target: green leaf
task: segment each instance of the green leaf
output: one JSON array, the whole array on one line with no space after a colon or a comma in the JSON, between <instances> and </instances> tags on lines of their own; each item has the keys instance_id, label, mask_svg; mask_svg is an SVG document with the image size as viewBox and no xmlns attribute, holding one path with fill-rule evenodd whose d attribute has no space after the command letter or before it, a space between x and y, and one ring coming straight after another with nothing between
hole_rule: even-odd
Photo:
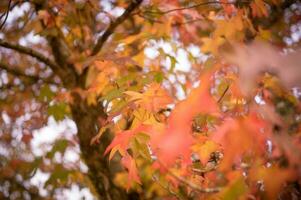
<instances>
[{"instance_id":1,"label":"green leaf","mask_svg":"<svg viewBox=\"0 0 301 200\"><path fill-rule=\"evenodd\" d=\"M146 144L150 139L150 136L147 134L141 132L137 134L136 134L135 138L136 138L138 142L142 144Z\"/></svg>"},{"instance_id":2,"label":"green leaf","mask_svg":"<svg viewBox=\"0 0 301 200\"><path fill-rule=\"evenodd\" d=\"M114 105L110 111L110 113L113 113L121 111L128 103L126 101L122 100L119 101Z\"/></svg>"},{"instance_id":3,"label":"green leaf","mask_svg":"<svg viewBox=\"0 0 301 200\"><path fill-rule=\"evenodd\" d=\"M159 18L164 14L163 11L162 11L157 7L153 6L149 6L149 8L148 6L144 12L143 10L143 15L147 17L147 18L154 19Z\"/></svg>"},{"instance_id":4,"label":"green leaf","mask_svg":"<svg viewBox=\"0 0 301 200\"><path fill-rule=\"evenodd\" d=\"M232 200L239 199L239 197L243 195L247 191L247 187L242 177L241 177L228 187L225 190L223 194L223 200Z\"/></svg>"},{"instance_id":5,"label":"green leaf","mask_svg":"<svg viewBox=\"0 0 301 200\"><path fill-rule=\"evenodd\" d=\"M173 71L175 67L178 62L177 62L176 58L168 54L166 56L170 59L171 63L171 69L170 67L169 72L172 72Z\"/></svg>"},{"instance_id":6,"label":"green leaf","mask_svg":"<svg viewBox=\"0 0 301 200\"><path fill-rule=\"evenodd\" d=\"M122 96L123 95L124 89L117 89L115 88L113 89L108 92L100 99L101 101L106 100L110 101L114 99Z\"/></svg>"},{"instance_id":7,"label":"green leaf","mask_svg":"<svg viewBox=\"0 0 301 200\"><path fill-rule=\"evenodd\" d=\"M136 73L130 73L127 75L123 76L115 82L118 84L119 88L120 87L124 84L127 84L128 81L131 81L136 79L137 75Z\"/></svg>"},{"instance_id":8,"label":"green leaf","mask_svg":"<svg viewBox=\"0 0 301 200\"><path fill-rule=\"evenodd\" d=\"M58 32L56 28L52 27L52 28L43 29L42 31L38 33L39 35L44 36L58 36Z\"/></svg>"},{"instance_id":9,"label":"green leaf","mask_svg":"<svg viewBox=\"0 0 301 200\"><path fill-rule=\"evenodd\" d=\"M53 158L54 154L57 152L59 152L63 154L68 146L68 142L69 144L68 140L64 139L56 141L50 152L47 153L47 157L49 158Z\"/></svg>"},{"instance_id":10,"label":"green leaf","mask_svg":"<svg viewBox=\"0 0 301 200\"><path fill-rule=\"evenodd\" d=\"M150 162L152 161L150 153L148 148L146 144L144 143L139 142L137 138L133 138L133 139L130 144L132 152L133 152L134 157L138 157L140 156L144 158L145 159Z\"/></svg>"},{"instance_id":11,"label":"green leaf","mask_svg":"<svg viewBox=\"0 0 301 200\"><path fill-rule=\"evenodd\" d=\"M161 83L164 79L164 74L161 72L156 72L155 76L154 74L154 79L157 83Z\"/></svg>"},{"instance_id":12,"label":"green leaf","mask_svg":"<svg viewBox=\"0 0 301 200\"><path fill-rule=\"evenodd\" d=\"M58 184L56 183L62 184L66 183L68 179L68 177L73 171L65 169L62 165L56 165L54 170L53 171L53 172L47 181L46 180L45 186L48 186L50 184Z\"/></svg>"},{"instance_id":13,"label":"green leaf","mask_svg":"<svg viewBox=\"0 0 301 200\"><path fill-rule=\"evenodd\" d=\"M55 95L56 94L52 91L51 90L49 86L47 85L46 85L42 87L40 91L40 93L38 97L38 100L42 101L47 102L51 101Z\"/></svg>"},{"instance_id":14,"label":"green leaf","mask_svg":"<svg viewBox=\"0 0 301 200\"><path fill-rule=\"evenodd\" d=\"M57 121L63 120L65 116L69 114L69 106L68 108L67 104L63 103L60 103L56 104L49 106L47 111L48 113L48 115L52 115L55 119Z\"/></svg>"}]
</instances>

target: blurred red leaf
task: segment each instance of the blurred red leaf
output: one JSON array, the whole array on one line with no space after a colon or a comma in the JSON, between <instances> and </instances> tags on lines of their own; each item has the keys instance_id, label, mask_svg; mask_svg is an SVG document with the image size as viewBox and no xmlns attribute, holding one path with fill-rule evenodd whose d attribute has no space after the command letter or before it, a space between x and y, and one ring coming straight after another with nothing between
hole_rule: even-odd
<instances>
[{"instance_id":1,"label":"blurred red leaf","mask_svg":"<svg viewBox=\"0 0 301 200\"><path fill-rule=\"evenodd\" d=\"M134 159L128 154L126 154L122 159L121 161L123 166L128 170L128 180L127 191L130 188L134 180L137 183L141 184L141 182L138 173L137 167Z\"/></svg>"}]
</instances>

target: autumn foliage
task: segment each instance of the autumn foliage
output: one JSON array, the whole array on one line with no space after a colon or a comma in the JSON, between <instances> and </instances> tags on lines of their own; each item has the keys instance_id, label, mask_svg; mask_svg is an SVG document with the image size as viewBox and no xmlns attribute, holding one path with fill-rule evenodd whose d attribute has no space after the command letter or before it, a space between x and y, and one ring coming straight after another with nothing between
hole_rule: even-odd
<instances>
[{"instance_id":1,"label":"autumn foliage","mask_svg":"<svg viewBox=\"0 0 301 200\"><path fill-rule=\"evenodd\" d=\"M64 191L76 186L82 189L89 189L88 195L101 199L111 200L124 199L220 199L224 200L245 199L299 199L301 195L301 136L300 121L301 53L300 49L301 29L301 3L290 0L221 0L217 1L135 0L105 1L97 0L82 1L54 0L7 0L0 3L1 30L0 35L0 165L0 198L19 199L66 199ZM51 143L35 146L40 134L54 132L54 128L47 132L51 120L66 127L72 123L76 126L73 131L66 128ZM32 181L43 173L48 174L43 183L37 185ZM78 156L75 161L65 161L71 151Z\"/></svg>"}]
</instances>

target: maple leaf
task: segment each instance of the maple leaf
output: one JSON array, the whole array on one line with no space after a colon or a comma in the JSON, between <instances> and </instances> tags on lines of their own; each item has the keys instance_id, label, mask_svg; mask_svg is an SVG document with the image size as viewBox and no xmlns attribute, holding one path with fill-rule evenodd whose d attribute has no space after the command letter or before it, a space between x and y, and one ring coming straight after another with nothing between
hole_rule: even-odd
<instances>
[{"instance_id":1,"label":"maple leaf","mask_svg":"<svg viewBox=\"0 0 301 200\"><path fill-rule=\"evenodd\" d=\"M106 149L104 153L104 155L111 151L109 158L111 159L116 151L119 151L123 156L126 155L126 150L128 149L130 140L138 133L143 132L150 132L151 128L152 129L149 125L139 124L141 125L137 125L134 129L122 131L118 133L110 144Z\"/></svg>"},{"instance_id":2,"label":"maple leaf","mask_svg":"<svg viewBox=\"0 0 301 200\"><path fill-rule=\"evenodd\" d=\"M207 163L210 158L211 154L219 149L219 145L216 143L210 140L209 140L202 144L196 144L192 147L193 151L194 151L199 155L201 163L204 165Z\"/></svg>"},{"instance_id":3,"label":"maple leaf","mask_svg":"<svg viewBox=\"0 0 301 200\"><path fill-rule=\"evenodd\" d=\"M38 16L42 21L43 19L43 23L50 27L51 26L53 26L53 18L52 20L50 13L49 15L48 11L44 10L39 10L38 12Z\"/></svg>"},{"instance_id":4,"label":"maple leaf","mask_svg":"<svg viewBox=\"0 0 301 200\"><path fill-rule=\"evenodd\" d=\"M192 90L188 97L184 100L176 105L169 118L167 124L164 131L160 134L155 135L151 135L152 147L157 155L159 160L164 163L168 166L172 165L178 157L182 157L184 163L190 163L191 150L191 146L194 141L191 132L192 121L196 114L201 113L206 113L217 112L218 110L217 104L209 92L210 81L208 81L210 77L210 73L203 75L202 80L200 86Z\"/></svg>"},{"instance_id":5,"label":"maple leaf","mask_svg":"<svg viewBox=\"0 0 301 200\"><path fill-rule=\"evenodd\" d=\"M162 162L168 167L169 167L174 164L176 159L180 157L182 157L183 164L184 163L191 163L190 158L191 152L190 148L193 142L193 140L192 136L188 133L186 134L182 132L175 132L175 130L167 129L165 129L165 130L160 137L155 139L152 136L151 139L152 149L154 149L154 152L158 159Z\"/></svg>"},{"instance_id":6,"label":"maple leaf","mask_svg":"<svg viewBox=\"0 0 301 200\"><path fill-rule=\"evenodd\" d=\"M177 104L175 108L172 112L168 120L169 127L172 129L181 129L190 130L190 126L193 119L198 113L206 114L210 113L215 114L219 111L218 106L216 102L209 92L210 86L210 78L211 74L206 72L201 78L200 85L196 88L194 88L185 100Z\"/></svg>"},{"instance_id":7,"label":"maple leaf","mask_svg":"<svg viewBox=\"0 0 301 200\"><path fill-rule=\"evenodd\" d=\"M224 157L220 168L223 170L229 169L232 165L234 163L240 160L241 156L245 153L252 151L258 155L260 155L264 152L267 139L266 135L261 132L265 126L264 121L259 119L253 112L247 116L243 118L231 119L227 119L223 122L222 126L218 127L216 131L212 134L211 139L215 142L221 145L224 150Z\"/></svg>"},{"instance_id":8,"label":"maple leaf","mask_svg":"<svg viewBox=\"0 0 301 200\"><path fill-rule=\"evenodd\" d=\"M133 101L141 107L144 108L149 111L153 112L157 112L162 108L171 103L172 103L172 99L171 98L165 90L161 88L160 84L156 83L151 83L153 84L148 85L146 90L142 93L140 93L133 91L129 91L123 92L126 94L130 96L130 101Z\"/></svg>"},{"instance_id":9,"label":"maple leaf","mask_svg":"<svg viewBox=\"0 0 301 200\"><path fill-rule=\"evenodd\" d=\"M269 199L277 199L277 197L281 188L282 187L283 187L285 182L293 179L294 175L293 171L289 169L282 169L276 166L273 166L269 168L261 167L256 167L250 170L250 178L254 181L263 180L265 190ZM272 179L270 178L273 177Z\"/></svg>"},{"instance_id":10,"label":"maple leaf","mask_svg":"<svg viewBox=\"0 0 301 200\"><path fill-rule=\"evenodd\" d=\"M231 4L230 5L226 3L228 3L228 0L221 0L221 2L225 3L223 4L222 5L227 15L231 15L237 11L235 10L237 10L235 6Z\"/></svg>"},{"instance_id":11,"label":"maple leaf","mask_svg":"<svg viewBox=\"0 0 301 200\"><path fill-rule=\"evenodd\" d=\"M134 180L137 183L141 184L141 182L138 173L137 167L134 159L127 153L122 159L121 162L124 167L128 170L128 177L127 190L129 190L129 189L133 183Z\"/></svg>"},{"instance_id":12,"label":"maple leaf","mask_svg":"<svg viewBox=\"0 0 301 200\"><path fill-rule=\"evenodd\" d=\"M228 62L238 65L239 69L240 87L242 91L246 96L250 95L255 87L256 80L262 72L272 72L277 75L284 85L288 88L297 87L301 87L300 64L300 59L301 51L290 52L286 54L282 54L277 48L271 45L261 42L256 41L248 45L234 44L234 51L230 52L224 52L224 55Z\"/></svg>"},{"instance_id":13,"label":"maple leaf","mask_svg":"<svg viewBox=\"0 0 301 200\"><path fill-rule=\"evenodd\" d=\"M264 2L265 1L259 0L255 0L255 1L251 3L252 13L253 16L256 17L268 17L269 14Z\"/></svg>"},{"instance_id":14,"label":"maple leaf","mask_svg":"<svg viewBox=\"0 0 301 200\"><path fill-rule=\"evenodd\" d=\"M122 155L125 155L125 153L128 147L129 141L137 132L137 130L126 130L118 133L117 134L113 140L110 144L106 149L104 153L105 155L114 148L117 148ZM110 157L111 159L113 155L110 155ZM114 153L116 152L115 150Z\"/></svg>"}]
</instances>

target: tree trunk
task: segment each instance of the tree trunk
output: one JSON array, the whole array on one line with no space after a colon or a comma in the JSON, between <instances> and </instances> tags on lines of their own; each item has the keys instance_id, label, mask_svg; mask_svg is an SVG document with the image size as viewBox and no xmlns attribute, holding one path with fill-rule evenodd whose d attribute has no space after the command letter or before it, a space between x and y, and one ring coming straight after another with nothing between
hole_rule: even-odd
<instances>
[{"instance_id":1,"label":"tree trunk","mask_svg":"<svg viewBox=\"0 0 301 200\"><path fill-rule=\"evenodd\" d=\"M78 135L82 156L85 162L89 169L88 175L91 180L100 199L111 200L116 200L139 199L138 193L128 193L123 189L116 186L113 182L114 175L122 169L119 163L113 160L109 164L107 156L103 155L106 148L111 141L112 138L109 133L104 133L101 138L99 144L90 145L90 141L97 133L99 128L97 123L99 119L107 119L103 109L102 105L92 106L94 105L89 105L77 94L73 94L74 102L71 106L72 115L75 122L77 126L78 131L77 135Z\"/></svg>"}]
</instances>

